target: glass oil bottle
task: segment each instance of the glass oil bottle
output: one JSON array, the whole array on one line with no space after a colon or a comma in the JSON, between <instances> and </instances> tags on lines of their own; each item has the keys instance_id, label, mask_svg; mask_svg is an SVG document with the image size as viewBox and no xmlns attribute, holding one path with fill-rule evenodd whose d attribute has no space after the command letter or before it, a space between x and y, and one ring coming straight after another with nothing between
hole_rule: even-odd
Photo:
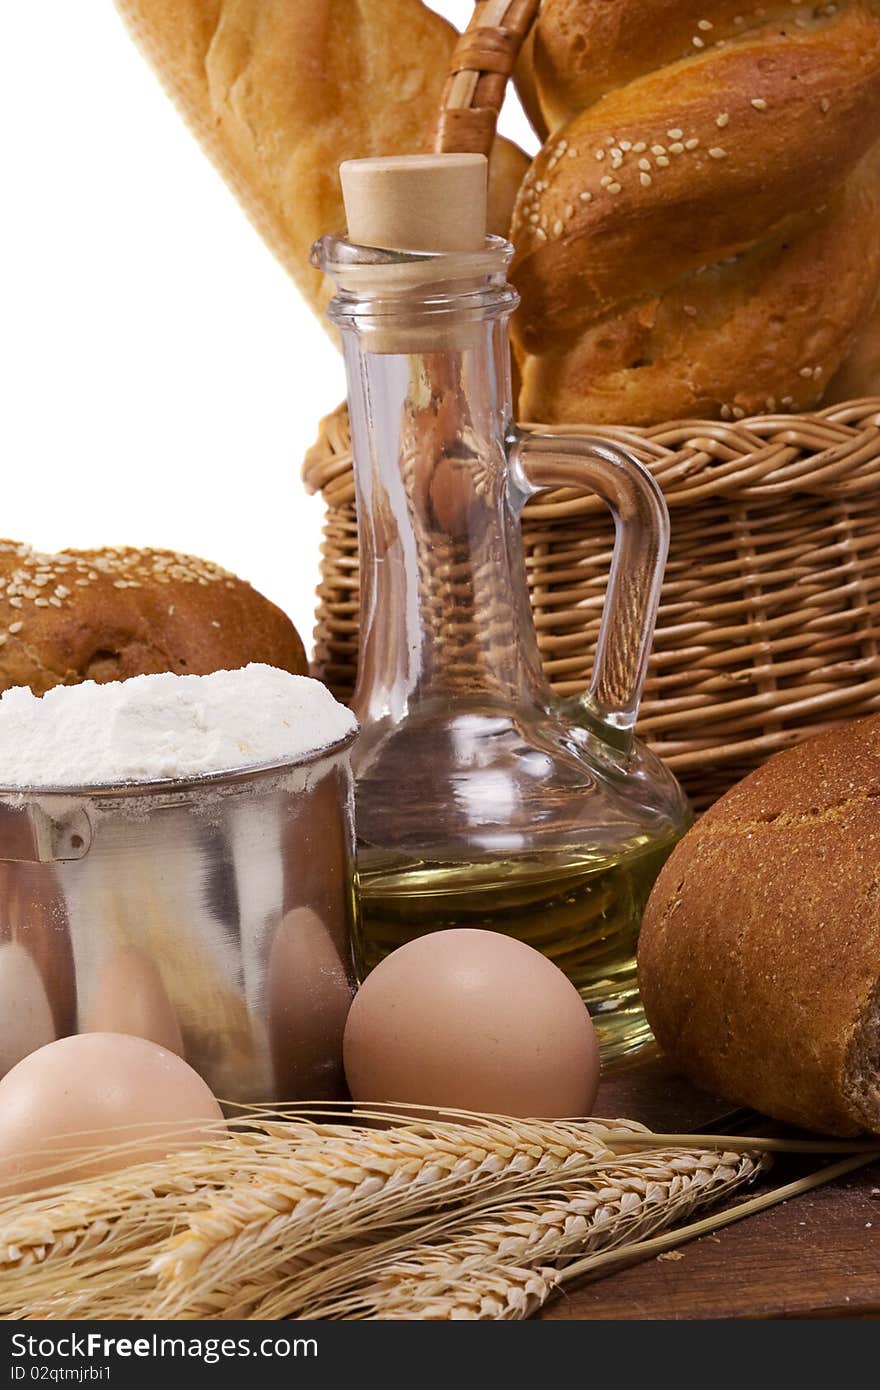
<instances>
[{"instance_id":1,"label":"glass oil bottle","mask_svg":"<svg viewBox=\"0 0 880 1390\"><path fill-rule=\"evenodd\" d=\"M506 277L511 247L484 234L485 162L479 155L354 162L343 168L350 239L326 237L316 245L315 261L336 280L330 316L341 332L347 371L357 494L361 584L359 675L353 705L362 729L355 751L362 966L367 971L388 952L416 935L448 927L479 927L513 934L553 959L576 985L594 1017L605 1058L630 1054L650 1036L638 998L635 952L642 911L659 868L688 823L687 803L673 775L633 736L668 544L668 517L658 486L633 457L601 440L517 432L513 424L507 322L518 300ZM544 680L529 602L519 520L527 500L548 487L598 493L615 517L616 543L591 685L581 700L558 702Z\"/></svg>"}]
</instances>

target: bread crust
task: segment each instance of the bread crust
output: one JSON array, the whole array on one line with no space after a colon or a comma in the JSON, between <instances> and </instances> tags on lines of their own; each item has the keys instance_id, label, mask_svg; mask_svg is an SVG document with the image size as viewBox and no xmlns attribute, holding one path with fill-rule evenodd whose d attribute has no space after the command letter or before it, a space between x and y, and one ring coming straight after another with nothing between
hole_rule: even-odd
<instances>
[{"instance_id":1,"label":"bread crust","mask_svg":"<svg viewBox=\"0 0 880 1390\"><path fill-rule=\"evenodd\" d=\"M30 686L38 695L57 685L90 680L105 682L150 673L204 674L261 662L302 675L308 668L302 641L287 616L248 584L210 562L168 551L119 548L68 551L47 556L15 541L0 541L0 692L14 686Z\"/></svg>"},{"instance_id":2,"label":"bread crust","mask_svg":"<svg viewBox=\"0 0 880 1390\"><path fill-rule=\"evenodd\" d=\"M454 28L418 0L116 0L118 9L183 116L273 252L286 267L313 308L323 313L330 290L308 260L312 243L320 234L343 231L345 219L337 169L344 159L420 151L428 147L456 37ZM516 191L528 165L527 157L512 143L499 138L490 165L490 229L507 235Z\"/></svg>"},{"instance_id":3,"label":"bread crust","mask_svg":"<svg viewBox=\"0 0 880 1390\"><path fill-rule=\"evenodd\" d=\"M648 1019L661 1046L695 1082L717 1094L805 1128L842 1135L880 1129L880 1085L871 1071L878 1053L877 999L880 992L880 715L823 734L775 756L719 800L678 846L658 878L646 912L639 945L639 981Z\"/></svg>"},{"instance_id":4,"label":"bread crust","mask_svg":"<svg viewBox=\"0 0 880 1390\"><path fill-rule=\"evenodd\" d=\"M697 27L694 6L670 0L612 0L598 6L546 0L534 37L534 81L540 93L547 52L556 54L545 92L563 92L565 111L546 112L553 132L524 181L513 217L514 279L523 301L513 327L524 382L519 411L525 419L644 423L699 415L733 419L770 410L809 410L854 384L870 390L877 338L865 325L878 296L880 260L871 235L880 202L880 9L860 1L805 13L795 5L759 7L736 28L737 6L699 4L707 29Z\"/></svg>"}]
</instances>

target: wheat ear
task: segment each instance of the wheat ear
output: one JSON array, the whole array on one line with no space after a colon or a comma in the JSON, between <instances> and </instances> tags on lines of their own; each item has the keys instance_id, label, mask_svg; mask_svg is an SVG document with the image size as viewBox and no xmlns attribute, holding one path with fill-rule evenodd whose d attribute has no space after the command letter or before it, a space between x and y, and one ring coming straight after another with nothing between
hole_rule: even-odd
<instances>
[{"instance_id":1,"label":"wheat ear","mask_svg":"<svg viewBox=\"0 0 880 1390\"><path fill-rule=\"evenodd\" d=\"M766 1165L760 1157L722 1152L689 1153L654 1153L609 1166L587 1181L567 1180L558 1190L538 1194L523 1202L518 1196L495 1202L474 1216L456 1218L429 1239L422 1239L398 1254L379 1259L367 1251L356 1271L351 1260L341 1279L330 1272L324 1290L296 1303L298 1316L311 1318L438 1319L527 1317L559 1284L558 1266L566 1259L641 1241L687 1218L697 1207L722 1200L753 1179ZM278 1287L254 1312L255 1317L282 1316L283 1303L293 1292Z\"/></svg>"},{"instance_id":2,"label":"wheat ear","mask_svg":"<svg viewBox=\"0 0 880 1390\"><path fill-rule=\"evenodd\" d=\"M248 1182L231 1185L211 1198L206 1208L190 1214L187 1229L171 1239L151 1267L159 1286L148 1316L163 1318L208 1316L247 1285L256 1292L260 1281L271 1286L281 1269L297 1271L318 1250L365 1238L369 1233L407 1224L421 1212L514 1188L533 1178L582 1174L614 1158L601 1134L623 1128L630 1137L637 1129L624 1121L594 1122L589 1126L486 1118L479 1125L420 1120L408 1126L382 1130L339 1127L333 1147L300 1141L280 1163L262 1166Z\"/></svg>"}]
</instances>

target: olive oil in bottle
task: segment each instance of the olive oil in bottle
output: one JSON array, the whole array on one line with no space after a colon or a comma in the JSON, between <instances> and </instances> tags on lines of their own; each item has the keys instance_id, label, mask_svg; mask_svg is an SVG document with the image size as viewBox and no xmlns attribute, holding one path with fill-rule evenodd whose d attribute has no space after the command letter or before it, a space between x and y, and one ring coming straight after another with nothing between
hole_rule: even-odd
<instances>
[{"instance_id":1,"label":"olive oil in bottle","mask_svg":"<svg viewBox=\"0 0 880 1390\"><path fill-rule=\"evenodd\" d=\"M611 858L583 850L535 854L482 862L396 862L362 851L359 857L360 905L360 944L363 970L368 971L392 950L415 937L440 929L464 927L501 931L527 943L554 961L576 986L593 1016L604 1058L620 1057L642 1046L651 1037L638 996L636 977L636 947L641 919L651 887L677 836L661 841L649 838L624 846Z\"/></svg>"}]
</instances>

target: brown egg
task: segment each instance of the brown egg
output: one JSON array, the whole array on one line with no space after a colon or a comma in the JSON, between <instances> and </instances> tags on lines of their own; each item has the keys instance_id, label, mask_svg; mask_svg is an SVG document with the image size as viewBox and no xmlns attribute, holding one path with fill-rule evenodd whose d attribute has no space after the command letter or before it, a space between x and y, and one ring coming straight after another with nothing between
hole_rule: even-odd
<instances>
[{"instance_id":1,"label":"brown egg","mask_svg":"<svg viewBox=\"0 0 880 1390\"><path fill-rule=\"evenodd\" d=\"M39 1049L18 1063L0 1082L0 1196L72 1181L163 1157L180 1145L191 1146L215 1136L223 1113L207 1085L190 1066L174 1054L142 1038L110 1033L89 1033L64 1038ZM85 1154L101 1145L104 1151L87 1159Z\"/></svg>"},{"instance_id":2,"label":"brown egg","mask_svg":"<svg viewBox=\"0 0 880 1390\"><path fill-rule=\"evenodd\" d=\"M90 1003L80 1026L82 1032L123 1033L145 1038L183 1057L184 1049L179 1022L157 967L150 956L137 947L127 946L113 953L98 977Z\"/></svg>"},{"instance_id":3,"label":"brown egg","mask_svg":"<svg viewBox=\"0 0 880 1390\"><path fill-rule=\"evenodd\" d=\"M269 1031L277 1098L283 1100L308 1099L334 1099L345 1095L342 1056L343 1033L354 990L351 976L325 923L311 908L301 907L289 911L281 921L270 952L268 980Z\"/></svg>"},{"instance_id":4,"label":"brown egg","mask_svg":"<svg viewBox=\"0 0 880 1390\"><path fill-rule=\"evenodd\" d=\"M559 1118L589 1115L595 1100L599 1075L598 1047L592 1023L578 992L559 969L530 946L496 932L460 929L433 933L406 943L378 965L360 988L349 1014L344 1041L345 1070L352 1097L365 1102L398 1101L527 1117Z\"/></svg>"}]
</instances>

